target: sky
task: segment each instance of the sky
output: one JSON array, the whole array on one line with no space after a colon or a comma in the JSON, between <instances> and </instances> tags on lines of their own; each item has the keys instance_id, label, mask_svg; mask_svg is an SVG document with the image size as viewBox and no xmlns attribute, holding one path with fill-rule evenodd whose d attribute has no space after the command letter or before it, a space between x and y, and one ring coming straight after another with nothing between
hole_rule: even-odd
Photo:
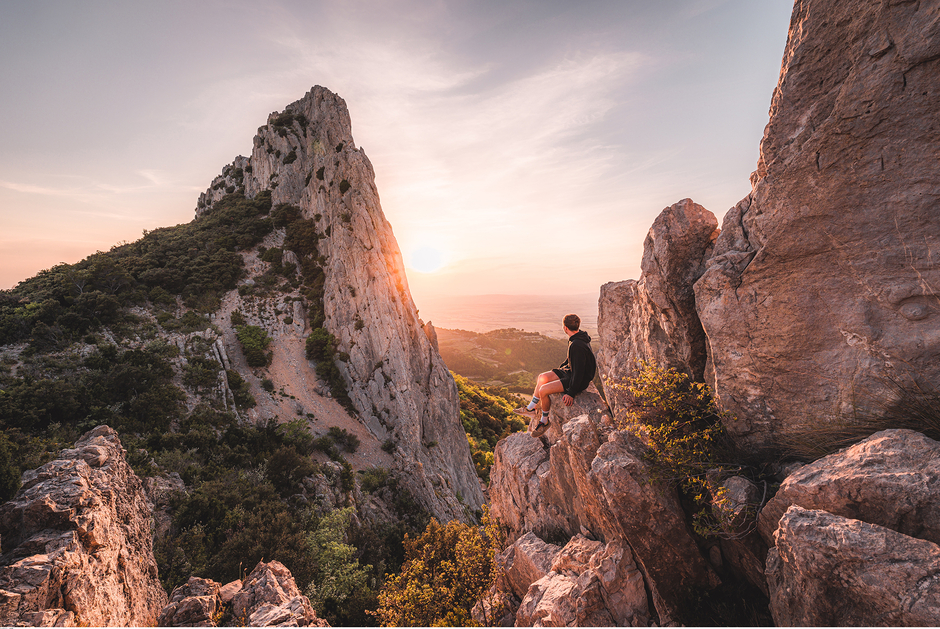
<instances>
[{"instance_id":1,"label":"sky","mask_svg":"<svg viewBox=\"0 0 940 629\"><path fill-rule=\"evenodd\" d=\"M199 195L236 155L250 155L253 135L269 114L300 98L314 85L323 85L346 99L353 125L353 138L372 160L383 209L401 247L416 303L424 296L491 294L558 295L596 293L602 283L638 277L644 237L661 209L689 197L721 217L748 192L786 39L793 0L505 0L451 1L225 0L136 2L88 0L0 0L0 290L45 269L141 237L142 231L191 221Z\"/></svg>"}]
</instances>

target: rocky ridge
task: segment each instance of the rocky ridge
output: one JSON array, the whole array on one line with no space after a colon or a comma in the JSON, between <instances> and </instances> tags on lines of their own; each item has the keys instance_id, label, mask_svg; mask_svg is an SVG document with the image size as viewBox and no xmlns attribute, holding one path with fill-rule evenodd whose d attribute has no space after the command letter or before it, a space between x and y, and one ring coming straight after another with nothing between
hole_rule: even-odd
<instances>
[{"instance_id":1,"label":"rocky ridge","mask_svg":"<svg viewBox=\"0 0 940 629\"><path fill-rule=\"evenodd\" d=\"M125 460L124 450L115 431L103 425L84 435L72 448L62 451L57 459L23 475L22 487L13 500L0 506L0 534L4 550L0 560L0 625L62 626L83 624L94 626L152 626L168 598L159 581L152 549L153 535L152 516L142 484Z\"/></svg>"},{"instance_id":2,"label":"rocky ridge","mask_svg":"<svg viewBox=\"0 0 940 629\"><path fill-rule=\"evenodd\" d=\"M660 623L677 621L690 588L709 588L718 584L717 574L700 553L674 490L652 483L642 458L645 447L635 434L614 429L607 405L592 387L577 397L571 408L559 403L552 405L550 429L538 440L525 433L512 434L498 444L491 476L490 495L493 513L507 529L509 541L561 538L567 540L582 534L613 552L611 543L623 551L618 562L634 562L651 602L629 604L630 610L608 610L612 618L641 617L655 611ZM550 616L549 612L534 614L540 603L516 621L523 623ZM523 579L516 579L515 593L528 588ZM578 615L564 611L565 623L574 623ZM528 570L527 579L539 575L538 571ZM573 581L564 586L569 592Z\"/></svg>"},{"instance_id":3,"label":"rocky ridge","mask_svg":"<svg viewBox=\"0 0 940 629\"><path fill-rule=\"evenodd\" d=\"M380 206L373 168L365 152L354 144L348 110L342 98L321 87L314 87L305 97L270 115L254 139L251 157L237 157L200 197L196 215L208 212L226 194L242 188L248 198L270 189L274 206L287 204L299 207L304 218L315 220L321 238L316 245L325 276L323 300L325 320L322 326L337 338L338 366L359 420L378 445L392 440L396 445L395 464L399 467L408 488L439 520L463 519L485 502L460 421L456 386L434 343L434 329L420 320L409 292L400 250ZM300 312L293 326L310 332Z\"/></svg>"},{"instance_id":4,"label":"rocky ridge","mask_svg":"<svg viewBox=\"0 0 940 629\"><path fill-rule=\"evenodd\" d=\"M325 621L318 618L307 597L302 595L288 569L279 561L259 563L244 581L237 580L223 586L215 581L193 577L185 584L176 588L170 598L170 602L161 612L158 626L220 626L227 620L239 626L266 627L273 626L308 626L325 627L330 625Z\"/></svg>"}]
</instances>

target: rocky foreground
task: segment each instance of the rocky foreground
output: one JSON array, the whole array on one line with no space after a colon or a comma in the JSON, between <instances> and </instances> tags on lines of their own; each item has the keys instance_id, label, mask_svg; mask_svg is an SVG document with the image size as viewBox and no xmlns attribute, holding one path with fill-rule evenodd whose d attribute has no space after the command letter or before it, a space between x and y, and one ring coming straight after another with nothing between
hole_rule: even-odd
<instances>
[{"instance_id":1,"label":"rocky foreground","mask_svg":"<svg viewBox=\"0 0 940 629\"><path fill-rule=\"evenodd\" d=\"M23 486L14 499L0 507L0 537L3 553L0 557L0 626L219 626L223 623L256 626L328 626L316 613L296 585L290 572L279 562L260 563L245 580L222 585L195 576L168 597L159 580L153 550L154 513L143 484L130 467L116 432L102 425L78 439L73 448L62 451L57 459L23 475Z\"/></svg>"},{"instance_id":2,"label":"rocky foreground","mask_svg":"<svg viewBox=\"0 0 940 629\"><path fill-rule=\"evenodd\" d=\"M23 475L22 487L13 500L0 506L0 538L3 553L0 557L0 625L67 626L142 626L155 624L168 598L160 583L153 553L152 513L141 481L129 466L116 431L102 425L83 436L72 448L62 451L57 459Z\"/></svg>"}]
</instances>

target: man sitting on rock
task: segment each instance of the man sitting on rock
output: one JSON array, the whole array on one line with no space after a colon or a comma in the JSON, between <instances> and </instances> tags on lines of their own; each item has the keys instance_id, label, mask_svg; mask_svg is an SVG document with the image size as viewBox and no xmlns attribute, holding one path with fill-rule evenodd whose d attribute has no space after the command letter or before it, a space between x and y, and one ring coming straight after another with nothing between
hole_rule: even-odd
<instances>
[{"instance_id":1,"label":"man sitting on rock","mask_svg":"<svg viewBox=\"0 0 940 629\"><path fill-rule=\"evenodd\" d=\"M585 331L580 331L580 318L574 314L567 314L563 321L564 330L569 339L566 359L560 367L539 375L531 402L526 406L515 409L515 413L531 418L529 429L533 437L541 437L549 426L549 414L551 405L550 394L557 393L564 393L562 400L565 406L572 406L575 396L584 391L594 378L596 371L596 361L590 345L590 337ZM541 418L535 411L541 407Z\"/></svg>"}]
</instances>

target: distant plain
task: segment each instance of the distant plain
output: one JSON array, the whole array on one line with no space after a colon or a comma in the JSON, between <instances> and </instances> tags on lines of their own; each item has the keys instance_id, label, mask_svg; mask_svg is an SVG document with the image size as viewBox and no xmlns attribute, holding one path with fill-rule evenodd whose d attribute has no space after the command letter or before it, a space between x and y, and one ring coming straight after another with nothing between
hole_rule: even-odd
<instances>
[{"instance_id":1,"label":"distant plain","mask_svg":"<svg viewBox=\"0 0 940 629\"><path fill-rule=\"evenodd\" d=\"M423 295L414 299L422 320L433 323L435 327L483 333L498 329L515 328L531 332L537 332L549 337L563 339L562 320L567 313L577 313L582 321L582 327L591 337L596 337L598 294L582 294L566 296L510 295Z\"/></svg>"}]
</instances>

